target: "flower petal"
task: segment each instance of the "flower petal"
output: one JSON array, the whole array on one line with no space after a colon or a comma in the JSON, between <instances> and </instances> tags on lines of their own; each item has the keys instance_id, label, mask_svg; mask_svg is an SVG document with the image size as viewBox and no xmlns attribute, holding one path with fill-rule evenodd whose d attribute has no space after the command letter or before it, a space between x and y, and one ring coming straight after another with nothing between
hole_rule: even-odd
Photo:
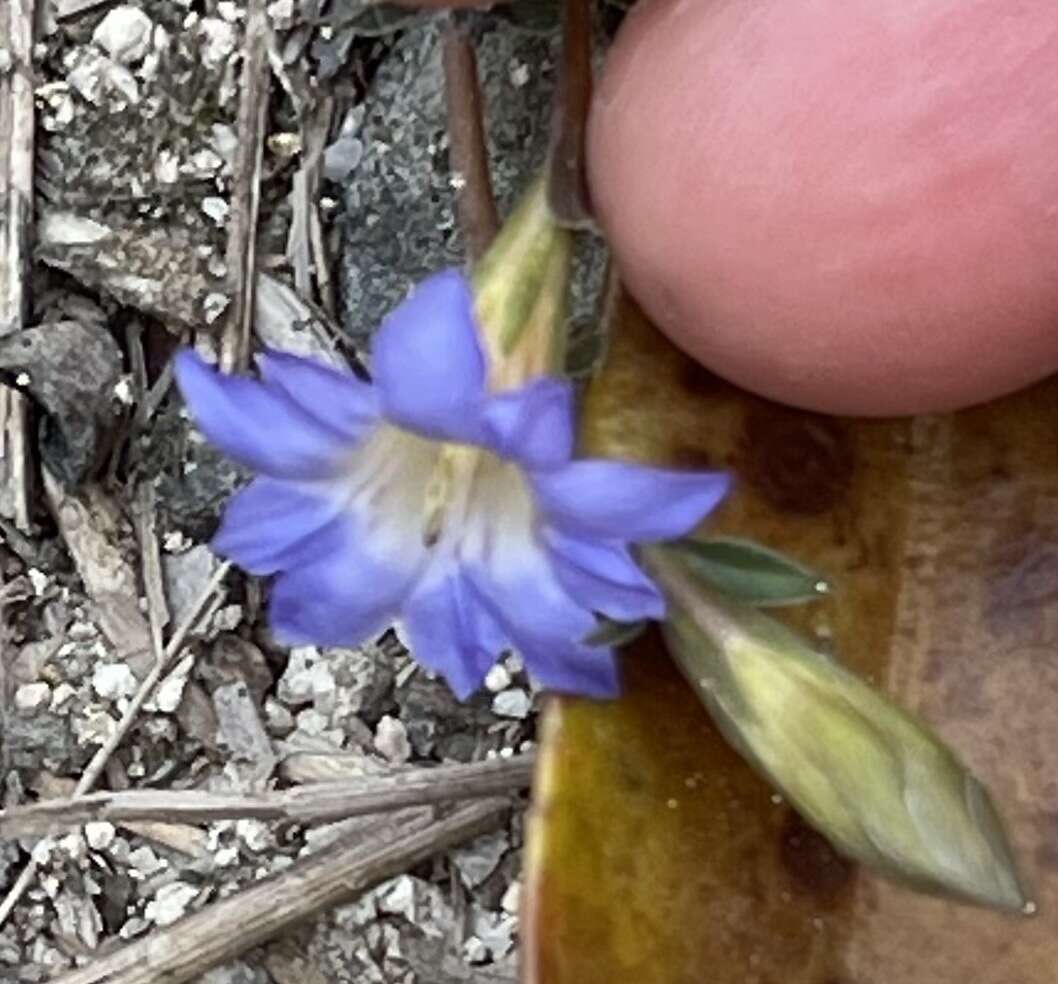
<instances>
[{"instance_id":1,"label":"flower petal","mask_svg":"<svg viewBox=\"0 0 1058 984\"><path fill-rule=\"evenodd\" d=\"M464 701L479 688L487 672L505 645L505 639L492 618L483 608L468 598L469 586L454 568L418 587L404 606L403 621L412 655L422 664L444 676L455 695Z\"/></svg>"},{"instance_id":2,"label":"flower petal","mask_svg":"<svg viewBox=\"0 0 1058 984\"><path fill-rule=\"evenodd\" d=\"M597 625L594 615L570 598L554 575L547 552L529 540L506 531L494 532L494 544L478 563L467 565L466 572L481 602L526 661L528 669L544 685L560 691L600 697L613 696L617 691L617 679L610 650L580 644Z\"/></svg>"},{"instance_id":3,"label":"flower petal","mask_svg":"<svg viewBox=\"0 0 1058 984\"><path fill-rule=\"evenodd\" d=\"M538 642L531 639L515 639L515 643L534 679L544 688L558 692L604 699L616 697L621 690L616 659L612 649L578 644L556 645Z\"/></svg>"},{"instance_id":4,"label":"flower petal","mask_svg":"<svg viewBox=\"0 0 1058 984\"><path fill-rule=\"evenodd\" d=\"M587 609L604 614L618 621L632 622L642 619L660 619L665 613L664 598L655 584L636 563L623 543L614 541L592 540L570 536L554 529L544 531L544 539L551 551L551 560L558 580L573 599Z\"/></svg>"},{"instance_id":5,"label":"flower petal","mask_svg":"<svg viewBox=\"0 0 1058 984\"><path fill-rule=\"evenodd\" d=\"M567 463L571 458L574 442L572 385L568 382L550 377L541 377L516 390L505 392L491 398L483 411L488 446L498 454L533 468L553 468Z\"/></svg>"},{"instance_id":6,"label":"flower petal","mask_svg":"<svg viewBox=\"0 0 1058 984\"><path fill-rule=\"evenodd\" d=\"M436 274L420 283L410 296L389 315L375 336L372 348L372 373L380 395L384 415L394 423L429 437L474 441L480 440L480 406L484 396L486 361L478 336L473 299L468 281L462 273L452 270Z\"/></svg>"},{"instance_id":7,"label":"flower petal","mask_svg":"<svg viewBox=\"0 0 1058 984\"><path fill-rule=\"evenodd\" d=\"M355 442L362 438L368 429L378 422L380 412L378 396L374 388L350 372L338 370L315 361L279 351L269 351L259 356L257 361L263 379L273 388L279 390L302 410L323 424L335 430L348 441Z\"/></svg>"},{"instance_id":8,"label":"flower petal","mask_svg":"<svg viewBox=\"0 0 1058 984\"><path fill-rule=\"evenodd\" d=\"M530 475L538 503L547 522L557 528L578 535L638 542L648 542L675 539L688 533L723 500L731 485L730 475L718 472L685 472L657 469L629 463L597 459L576 461L553 471L538 472Z\"/></svg>"},{"instance_id":9,"label":"flower petal","mask_svg":"<svg viewBox=\"0 0 1058 984\"><path fill-rule=\"evenodd\" d=\"M296 564L313 545L308 541L338 515L340 504L331 490L262 477L258 477L229 501L211 545L215 552L230 559L252 574L268 575Z\"/></svg>"},{"instance_id":10,"label":"flower petal","mask_svg":"<svg viewBox=\"0 0 1058 984\"><path fill-rule=\"evenodd\" d=\"M399 553L387 553L385 538L361 529L351 518L330 524L312 541L319 551L312 561L280 574L273 587L268 618L277 641L287 645L313 644L322 646L355 645L381 634L394 618L421 565L422 555L409 556Z\"/></svg>"},{"instance_id":11,"label":"flower petal","mask_svg":"<svg viewBox=\"0 0 1058 984\"><path fill-rule=\"evenodd\" d=\"M346 445L338 433L305 412L285 395L257 381L241 376L221 374L206 364L194 351L184 349L174 357L174 368L177 382L196 424L208 438L233 459L257 471L279 478L324 478L335 473Z\"/></svg>"}]
</instances>

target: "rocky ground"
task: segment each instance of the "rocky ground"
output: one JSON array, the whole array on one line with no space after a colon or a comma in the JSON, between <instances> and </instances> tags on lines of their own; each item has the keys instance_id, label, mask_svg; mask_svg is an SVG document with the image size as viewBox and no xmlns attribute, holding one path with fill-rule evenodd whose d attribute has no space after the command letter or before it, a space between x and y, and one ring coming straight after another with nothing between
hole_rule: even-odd
<instances>
[{"instance_id":1,"label":"rocky ground","mask_svg":"<svg viewBox=\"0 0 1058 984\"><path fill-rule=\"evenodd\" d=\"M14 149L27 109L34 114L36 146L30 165L35 217L6 210L6 309L0 313L3 442L0 475L0 795L0 983L76 980L72 969L144 940L175 938L187 916L300 869L305 860L398 836L403 820L431 829L454 808L405 806L379 834L379 817L256 813L245 804L338 781L346 789L452 763L486 764L466 781L516 799L476 827L488 832L421 861L413 851L375 887L250 949L231 944L201 962L200 981L306 984L329 982L503 982L515 978L525 775L535 736L536 695L515 653L492 669L483 692L464 705L416 665L393 632L362 649L282 649L273 643L260 615L264 586L222 567L206 545L224 499L244 478L195 435L172 387L167 358L181 341L221 356L252 320L251 348L267 344L348 363L361 357L379 316L421 275L464 256L452 201L462 182L449 157L443 53L451 18L347 0L277 0L269 4L223 0L18 0L0 29L0 142ZM557 40L554 4L527 0L456 24L477 48L496 196L504 209L544 156ZM230 797L228 815L205 818L183 807L77 814L72 798L94 789L143 794L212 792ZM589 242L578 295L575 360L582 369L598 352L589 324L603 260ZM20 811L51 799L60 805L48 824L18 827ZM28 171L12 152L0 192L10 205ZM36 6L35 40L27 73L18 20ZM253 919L236 907L222 935L237 940ZM255 319L240 288L256 270ZM620 5L603 4L600 19L611 27ZM108 982L150 981L127 970ZM202 947L190 932L176 946Z\"/></svg>"}]
</instances>

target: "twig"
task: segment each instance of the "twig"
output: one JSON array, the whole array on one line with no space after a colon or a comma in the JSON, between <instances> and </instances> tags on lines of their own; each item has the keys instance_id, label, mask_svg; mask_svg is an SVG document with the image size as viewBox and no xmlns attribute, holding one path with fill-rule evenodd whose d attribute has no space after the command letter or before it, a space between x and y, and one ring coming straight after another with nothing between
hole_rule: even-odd
<instances>
[{"instance_id":1,"label":"twig","mask_svg":"<svg viewBox=\"0 0 1058 984\"><path fill-rule=\"evenodd\" d=\"M484 254L499 228L499 218L491 184L484 128L483 100L479 82L475 49L464 29L453 24L446 30L443 40L443 61L451 169L457 181L456 207L458 219L471 260L476 260Z\"/></svg>"},{"instance_id":2,"label":"twig","mask_svg":"<svg viewBox=\"0 0 1058 984\"><path fill-rule=\"evenodd\" d=\"M156 528L155 501L154 488L150 480L145 480L137 487L135 511L137 535L140 545L142 572L152 640L157 654L161 655L163 648L163 633L170 619L165 592L160 553Z\"/></svg>"},{"instance_id":3,"label":"twig","mask_svg":"<svg viewBox=\"0 0 1058 984\"><path fill-rule=\"evenodd\" d=\"M584 164L584 141L592 89L591 55L592 49L592 13L591 0L563 0L563 47L552 113L548 190L549 202L556 217L567 226L584 227L591 224L591 209Z\"/></svg>"},{"instance_id":4,"label":"twig","mask_svg":"<svg viewBox=\"0 0 1058 984\"><path fill-rule=\"evenodd\" d=\"M8 0L0 10L0 48L8 52L13 63L6 74L0 74L0 202L4 207L0 234L0 336L21 331L29 311L29 291L33 201L34 131L33 37L36 11L36 0ZM12 493L15 523L24 532L30 531L28 412L26 398L13 392L8 394L4 445L7 480Z\"/></svg>"},{"instance_id":5,"label":"twig","mask_svg":"<svg viewBox=\"0 0 1058 984\"><path fill-rule=\"evenodd\" d=\"M10 767L11 752L10 741L4 740L8 733L8 721L12 706L14 688L9 666L14 657L15 651L9 644L11 631L7 619L7 593L0 586L0 775L7 775ZM2 793L0 793L0 803L2 800Z\"/></svg>"},{"instance_id":6,"label":"twig","mask_svg":"<svg viewBox=\"0 0 1058 984\"><path fill-rule=\"evenodd\" d=\"M267 56L269 28L265 0L250 0L246 21L237 123L238 142L233 169L233 185L226 257L232 293L232 302L227 314L220 355L221 367L227 371L244 368L249 357L256 277L256 239L264 140L271 77Z\"/></svg>"},{"instance_id":7,"label":"twig","mask_svg":"<svg viewBox=\"0 0 1058 984\"><path fill-rule=\"evenodd\" d=\"M266 941L296 923L309 919L434 855L494 828L510 806L503 799L473 803L440 820L432 821L426 811L413 811L394 833L392 826L367 840L359 831L292 867L96 961L83 968L55 979L54 984L182 984Z\"/></svg>"},{"instance_id":8,"label":"twig","mask_svg":"<svg viewBox=\"0 0 1058 984\"><path fill-rule=\"evenodd\" d=\"M154 820L188 823L200 823L246 818L307 824L327 822L422 805L492 796L522 790L530 785L534 756L527 754L508 759L407 770L396 775L319 783L254 795L219 795L194 790L172 791L144 790L99 793L79 798L50 799L33 805L0 812L0 839L56 833L62 829L101 820L117 824Z\"/></svg>"},{"instance_id":9,"label":"twig","mask_svg":"<svg viewBox=\"0 0 1058 984\"><path fill-rule=\"evenodd\" d=\"M168 361L165 365L143 400L137 409L134 428L137 432L145 427L161 405L168 393L173 381L173 373L172 362Z\"/></svg>"},{"instance_id":10,"label":"twig","mask_svg":"<svg viewBox=\"0 0 1058 984\"><path fill-rule=\"evenodd\" d=\"M106 743L98 749L75 787L74 798L82 796L93 788L110 757L117 748L131 727L144 703L153 691L176 655L180 652L188 635L211 602L217 602L215 597L220 584L230 567L230 563L223 563L218 569L176 630L150 672L142 682ZM32 883L37 871L37 864L32 859L22 871L15 884L0 905L0 927L4 923L21 897Z\"/></svg>"},{"instance_id":11,"label":"twig","mask_svg":"<svg viewBox=\"0 0 1058 984\"><path fill-rule=\"evenodd\" d=\"M320 303L330 314L334 312L335 299L329 261L324 244L318 205L323 154L328 140L335 107L335 98L328 94L309 104L301 116L302 153L301 164L293 178L292 196L293 214L287 249L293 269L295 286L302 297L309 301L313 300L312 283L314 275Z\"/></svg>"}]
</instances>

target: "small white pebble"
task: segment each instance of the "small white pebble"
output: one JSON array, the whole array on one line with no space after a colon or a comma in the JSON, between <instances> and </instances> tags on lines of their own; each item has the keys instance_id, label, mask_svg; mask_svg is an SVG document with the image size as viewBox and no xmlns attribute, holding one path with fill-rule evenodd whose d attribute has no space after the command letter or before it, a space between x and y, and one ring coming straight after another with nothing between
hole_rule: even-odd
<instances>
[{"instance_id":1,"label":"small white pebble","mask_svg":"<svg viewBox=\"0 0 1058 984\"><path fill-rule=\"evenodd\" d=\"M159 858L151 848L145 845L130 851L128 858L128 864L134 877L148 877L168 867L168 863L164 858Z\"/></svg>"},{"instance_id":2,"label":"small white pebble","mask_svg":"<svg viewBox=\"0 0 1058 984\"><path fill-rule=\"evenodd\" d=\"M531 699L528 693L520 688L514 688L497 694L492 703L492 708L495 713L500 716L518 719L524 719L528 716L531 706Z\"/></svg>"},{"instance_id":3,"label":"small white pebble","mask_svg":"<svg viewBox=\"0 0 1058 984\"><path fill-rule=\"evenodd\" d=\"M239 852L237 847L232 846L219 849L214 855L214 862L217 867L230 867L237 863L239 856Z\"/></svg>"},{"instance_id":4,"label":"small white pebble","mask_svg":"<svg viewBox=\"0 0 1058 984\"><path fill-rule=\"evenodd\" d=\"M295 722L292 714L288 709L272 697L268 697L265 701L264 708L267 728L271 734L284 737L294 730Z\"/></svg>"},{"instance_id":5,"label":"small white pebble","mask_svg":"<svg viewBox=\"0 0 1058 984\"><path fill-rule=\"evenodd\" d=\"M522 88L529 82L530 76L530 71L529 66L525 63L517 63L510 68L509 77L512 85L516 88Z\"/></svg>"},{"instance_id":6,"label":"small white pebble","mask_svg":"<svg viewBox=\"0 0 1058 984\"><path fill-rule=\"evenodd\" d=\"M60 851L67 857L75 861L83 860L86 855L86 845L85 840L79 832L73 832L64 836L59 840L57 845Z\"/></svg>"},{"instance_id":7,"label":"small white pebble","mask_svg":"<svg viewBox=\"0 0 1058 984\"><path fill-rule=\"evenodd\" d=\"M117 700L122 697L131 696L137 690L137 680L128 666L123 663L99 664L93 673L92 684L93 688L99 697L108 700Z\"/></svg>"},{"instance_id":8,"label":"small white pebble","mask_svg":"<svg viewBox=\"0 0 1058 984\"><path fill-rule=\"evenodd\" d=\"M300 134L296 132L281 132L269 136L266 141L269 148L278 158L289 159L301 152L302 142Z\"/></svg>"},{"instance_id":9,"label":"small white pebble","mask_svg":"<svg viewBox=\"0 0 1058 984\"><path fill-rule=\"evenodd\" d=\"M198 894L198 889L186 883L177 881L161 887L152 901L148 902L145 908L145 917L158 926L168 926L179 920L185 913L188 905Z\"/></svg>"},{"instance_id":10,"label":"small white pebble","mask_svg":"<svg viewBox=\"0 0 1058 984\"><path fill-rule=\"evenodd\" d=\"M511 685L512 679L511 674L500 661L493 665L485 676L484 683L486 689L493 693L498 693L505 690Z\"/></svg>"},{"instance_id":11,"label":"small white pebble","mask_svg":"<svg viewBox=\"0 0 1058 984\"><path fill-rule=\"evenodd\" d=\"M174 713L179 707L182 700L188 677L189 667L185 669L181 666L162 681L154 695L152 705L160 713Z\"/></svg>"},{"instance_id":12,"label":"small white pebble","mask_svg":"<svg viewBox=\"0 0 1058 984\"><path fill-rule=\"evenodd\" d=\"M77 694L76 689L70 684L63 682L56 687L53 692L50 707L52 711L59 709Z\"/></svg>"},{"instance_id":13,"label":"small white pebble","mask_svg":"<svg viewBox=\"0 0 1058 984\"><path fill-rule=\"evenodd\" d=\"M235 23L242 19L244 15L244 11L240 9L238 5L230 0L220 0L217 4L217 12L222 18L230 23Z\"/></svg>"},{"instance_id":14,"label":"small white pebble","mask_svg":"<svg viewBox=\"0 0 1058 984\"><path fill-rule=\"evenodd\" d=\"M177 156L170 151L162 149L157 155L154 165L154 177L161 184L173 184L179 179L179 162Z\"/></svg>"},{"instance_id":15,"label":"small white pebble","mask_svg":"<svg viewBox=\"0 0 1058 984\"><path fill-rule=\"evenodd\" d=\"M134 400L134 396L130 381L127 377L122 377L115 385L113 390L115 398L122 404L127 406L132 404Z\"/></svg>"},{"instance_id":16,"label":"small white pebble","mask_svg":"<svg viewBox=\"0 0 1058 984\"><path fill-rule=\"evenodd\" d=\"M15 708L22 711L34 710L49 704L51 699L51 689L48 683L41 682L26 684L17 688L14 697Z\"/></svg>"},{"instance_id":17,"label":"small white pebble","mask_svg":"<svg viewBox=\"0 0 1058 984\"><path fill-rule=\"evenodd\" d=\"M230 206L226 200L217 196L208 196L201 201L201 210L218 226L223 226L230 212Z\"/></svg>"},{"instance_id":18,"label":"small white pebble","mask_svg":"<svg viewBox=\"0 0 1058 984\"><path fill-rule=\"evenodd\" d=\"M217 320L228 306L230 302L229 298L224 294L219 292L211 292L204 299L202 303L203 312L203 316L208 323L212 323Z\"/></svg>"},{"instance_id":19,"label":"small white pebble","mask_svg":"<svg viewBox=\"0 0 1058 984\"><path fill-rule=\"evenodd\" d=\"M179 530L174 530L165 534L162 544L164 551L170 553L177 554L185 552L191 548L192 541L188 538Z\"/></svg>"},{"instance_id":20,"label":"small white pebble","mask_svg":"<svg viewBox=\"0 0 1058 984\"><path fill-rule=\"evenodd\" d=\"M284 26L292 20L294 15L294 7L293 0L275 0L266 7L269 16L272 20L282 23Z\"/></svg>"},{"instance_id":21,"label":"small white pebble","mask_svg":"<svg viewBox=\"0 0 1058 984\"><path fill-rule=\"evenodd\" d=\"M507 888L501 900L501 909L511 915L518 915L521 891L521 885L520 881L514 881Z\"/></svg>"},{"instance_id":22,"label":"small white pebble","mask_svg":"<svg viewBox=\"0 0 1058 984\"><path fill-rule=\"evenodd\" d=\"M256 819L239 819L235 825L235 834L251 851L262 852L275 845L268 825Z\"/></svg>"},{"instance_id":23,"label":"small white pebble","mask_svg":"<svg viewBox=\"0 0 1058 984\"><path fill-rule=\"evenodd\" d=\"M385 758L393 764L403 764L407 762L411 753L410 745L404 723L398 719L386 714L379 720L375 733L373 743L376 750Z\"/></svg>"},{"instance_id":24,"label":"small white pebble","mask_svg":"<svg viewBox=\"0 0 1058 984\"><path fill-rule=\"evenodd\" d=\"M140 61L146 54L151 42L153 23L140 8L129 5L123 5L112 9L106 14L93 33L93 41L119 63L130 64Z\"/></svg>"},{"instance_id":25,"label":"small white pebble","mask_svg":"<svg viewBox=\"0 0 1058 984\"><path fill-rule=\"evenodd\" d=\"M86 823L84 830L85 837L90 848L97 851L105 850L113 844L116 834L114 825L104 820Z\"/></svg>"},{"instance_id":26,"label":"small white pebble","mask_svg":"<svg viewBox=\"0 0 1058 984\"><path fill-rule=\"evenodd\" d=\"M487 961L490 956L490 951L478 936L471 935L465 941L463 945L463 954L466 961L471 964L481 964Z\"/></svg>"},{"instance_id":27,"label":"small white pebble","mask_svg":"<svg viewBox=\"0 0 1058 984\"><path fill-rule=\"evenodd\" d=\"M38 568L33 567L28 569L27 574L33 588L35 595L38 597L42 596L50 581L50 577Z\"/></svg>"}]
</instances>

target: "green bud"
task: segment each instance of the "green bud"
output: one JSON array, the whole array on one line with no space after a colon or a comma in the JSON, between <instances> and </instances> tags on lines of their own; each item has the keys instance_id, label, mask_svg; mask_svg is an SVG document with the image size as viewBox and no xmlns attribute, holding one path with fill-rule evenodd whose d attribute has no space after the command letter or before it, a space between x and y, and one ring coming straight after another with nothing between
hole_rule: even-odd
<instances>
[{"instance_id":1,"label":"green bud","mask_svg":"<svg viewBox=\"0 0 1058 984\"><path fill-rule=\"evenodd\" d=\"M548 206L544 181L538 178L528 189L473 272L477 313L487 335L486 342L493 360L498 361L514 352L541 301L541 292L556 293L554 300L544 299L545 305L552 309L562 309L568 277L570 234L558 226Z\"/></svg>"},{"instance_id":2,"label":"green bud","mask_svg":"<svg viewBox=\"0 0 1058 984\"><path fill-rule=\"evenodd\" d=\"M671 551L651 550L648 564L669 596L670 610L664 630L671 652L724 735L840 852L923 890L945 893L1000 909L1023 909L1025 901L1004 829L985 788L926 726L811 646L784 625L755 610L735 603L694 578Z\"/></svg>"}]
</instances>

